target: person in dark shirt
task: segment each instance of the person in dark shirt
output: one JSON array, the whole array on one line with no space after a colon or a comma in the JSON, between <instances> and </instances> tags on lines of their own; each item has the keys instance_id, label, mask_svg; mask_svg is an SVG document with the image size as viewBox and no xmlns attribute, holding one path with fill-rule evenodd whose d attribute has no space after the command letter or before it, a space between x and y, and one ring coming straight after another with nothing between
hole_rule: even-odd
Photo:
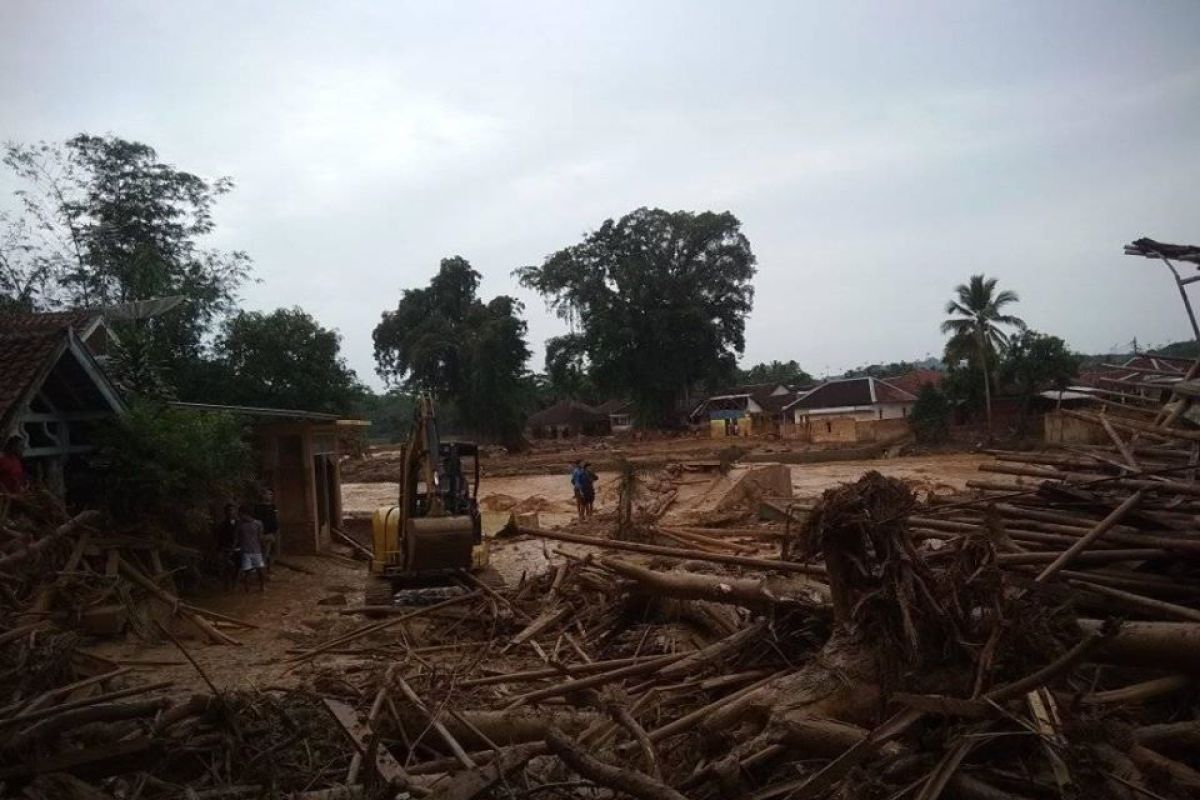
<instances>
[{"instance_id":1,"label":"person in dark shirt","mask_svg":"<svg viewBox=\"0 0 1200 800\"><path fill-rule=\"evenodd\" d=\"M594 513L594 506L596 494L595 485L598 481L598 475L591 468L589 462L584 462L582 466L584 474L582 482L584 487L584 497L587 517L591 517Z\"/></svg>"},{"instance_id":2,"label":"person in dark shirt","mask_svg":"<svg viewBox=\"0 0 1200 800\"><path fill-rule=\"evenodd\" d=\"M223 582L228 590L235 586L240 568L240 552L238 548L238 529L239 521L235 504L227 502L224 507L224 516L216 525L214 536Z\"/></svg>"},{"instance_id":3,"label":"person in dark shirt","mask_svg":"<svg viewBox=\"0 0 1200 800\"><path fill-rule=\"evenodd\" d=\"M266 567L269 574L274 560L279 551L279 518L278 511L273 499L273 493L268 489L264 489L261 494L260 499L254 510L254 515L262 524L263 529L262 536L263 554Z\"/></svg>"},{"instance_id":4,"label":"person in dark shirt","mask_svg":"<svg viewBox=\"0 0 1200 800\"><path fill-rule=\"evenodd\" d=\"M239 509L237 531L237 540L241 555L240 569L244 591L249 591L249 573L252 571L257 573L260 591L265 591L265 567L262 542L263 524L255 518L250 505L241 505Z\"/></svg>"}]
</instances>

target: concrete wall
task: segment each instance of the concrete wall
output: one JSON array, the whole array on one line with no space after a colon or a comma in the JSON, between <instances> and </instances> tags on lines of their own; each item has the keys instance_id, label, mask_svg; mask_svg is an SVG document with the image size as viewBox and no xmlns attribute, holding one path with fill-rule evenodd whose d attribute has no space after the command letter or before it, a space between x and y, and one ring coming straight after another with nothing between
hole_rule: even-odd
<instances>
[{"instance_id":1,"label":"concrete wall","mask_svg":"<svg viewBox=\"0 0 1200 800\"><path fill-rule=\"evenodd\" d=\"M910 427L908 419L903 417L886 417L881 420L877 419L872 421L856 421L857 442L865 442L886 441L909 431Z\"/></svg>"},{"instance_id":2,"label":"concrete wall","mask_svg":"<svg viewBox=\"0 0 1200 800\"><path fill-rule=\"evenodd\" d=\"M857 426L858 422L853 415L846 416L823 416L811 418L808 427L810 441L814 443L823 443L854 442L858 441Z\"/></svg>"}]
</instances>

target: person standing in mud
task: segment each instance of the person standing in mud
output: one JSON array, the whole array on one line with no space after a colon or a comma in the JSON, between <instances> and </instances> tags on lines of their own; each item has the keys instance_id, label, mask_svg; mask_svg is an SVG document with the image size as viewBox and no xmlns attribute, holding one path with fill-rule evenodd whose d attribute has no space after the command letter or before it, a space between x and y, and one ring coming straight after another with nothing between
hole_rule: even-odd
<instances>
[{"instance_id":1,"label":"person standing in mud","mask_svg":"<svg viewBox=\"0 0 1200 800\"><path fill-rule=\"evenodd\" d=\"M238 545L238 530L240 522L237 513L237 507L232 503L226 503L224 507L224 516L216 525L214 535L218 561L222 582L226 589L233 589L236 584L240 568L240 551Z\"/></svg>"},{"instance_id":2,"label":"person standing in mud","mask_svg":"<svg viewBox=\"0 0 1200 800\"><path fill-rule=\"evenodd\" d=\"M595 493L595 484L598 479L597 474L591 470L589 463L585 461L581 464L580 471L580 486L582 493L583 509L584 517L589 518L593 515L594 511Z\"/></svg>"},{"instance_id":3,"label":"person standing in mud","mask_svg":"<svg viewBox=\"0 0 1200 800\"><path fill-rule=\"evenodd\" d=\"M570 478L576 503L578 516L579 521L583 521L586 513L586 504L584 500L583 485L583 464L581 460L576 460L573 465Z\"/></svg>"},{"instance_id":4,"label":"person standing in mud","mask_svg":"<svg viewBox=\"0 0 1200 800\"><path fill-rule=\"evenodd\" d=\"M239 506L238 543L241 552L241 577L244 591L249 591L249 573L252 571L257 573L260 591L265 591L265 566L262 541L263 524L255 518L249 505Z\"/></svg>"},{"instance_id":5,"label":"person standing in mud","mask_svg":"<svg viewBox=\"0 0 1200 800\"><path fill-rule=\"evenodd\" d=\"M264 561L269 575L273 562L279 551L280 546L279 537L279 520L278 511L273 498L273 492L269 489L263 489L260 495L260 502L256 505L254 515L263 525L262 540Z\"/></svg>"}]
</instances>

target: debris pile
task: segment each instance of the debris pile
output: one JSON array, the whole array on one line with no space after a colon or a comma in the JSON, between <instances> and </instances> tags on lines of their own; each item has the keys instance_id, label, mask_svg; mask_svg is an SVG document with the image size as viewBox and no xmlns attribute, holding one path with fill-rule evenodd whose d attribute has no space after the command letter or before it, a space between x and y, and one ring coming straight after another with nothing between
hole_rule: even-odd
<instances>
[{"instance_id":1,"label":"debris pile","mask_svg":"<svg viewBox=\"0 0 1200 800\"><path fill-rule=\"evenodd\" d=\"M7 692L0 718L0 771L7 791L33 797L69 796L56 781L87 781L77 796L154 798L199 797L427 797L442 800L549 797L724 798L901 798L1191 797L1200 793L1200 566L1199 429L1189 427L1186 380L1162 403L1142 395L1087 417L1111 436L1111 446L1071 446L1048 453L997 452L970 495L917 497L910 486L875 472L825 493L800 524L796 503L773 507L785 522L702 527L666 523L631 508L606 537L591 535L599 526L520 532L540 539L557 560L551 570L501 586L464 574L462 592L428 606L341 608L347 624L302 638L279 668L302 678L310 689L175 697L161 684L122 685L129 675L79 662L76 635L64 615L11 625L3 636ZM109 558L78 544L100 536L78 518L53 539L75 566L44 575L101 570ZM173 606L215 626L233 624L176 599ZM12 599L26 605L38 592L23 586ZM166 604L158 591L133 580L140 590Z\"/></svg>"}]
</instances>

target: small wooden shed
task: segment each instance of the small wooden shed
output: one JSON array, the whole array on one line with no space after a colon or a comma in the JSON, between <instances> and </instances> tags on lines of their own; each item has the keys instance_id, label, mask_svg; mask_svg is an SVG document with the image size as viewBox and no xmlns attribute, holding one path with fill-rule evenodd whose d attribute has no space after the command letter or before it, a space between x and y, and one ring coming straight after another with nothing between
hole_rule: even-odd
<instances>
[{"instance_id":1,"label":"small wooden shed","mask_svg":"<svg viewBox=\"0 0 1200 800\"><path fill-rule=\"evenodd\" d=\"M186 403L172 403L176 408L229 413L245 419L249 429L260 484L272 490L279 515L280 527L280 545L282 553L311 554L328 549L333 529L342 527L342 505L340 463L346 436L370 425L366 420L346 419L335 414L298 410Z\"/></svg>"}]
</instances>

